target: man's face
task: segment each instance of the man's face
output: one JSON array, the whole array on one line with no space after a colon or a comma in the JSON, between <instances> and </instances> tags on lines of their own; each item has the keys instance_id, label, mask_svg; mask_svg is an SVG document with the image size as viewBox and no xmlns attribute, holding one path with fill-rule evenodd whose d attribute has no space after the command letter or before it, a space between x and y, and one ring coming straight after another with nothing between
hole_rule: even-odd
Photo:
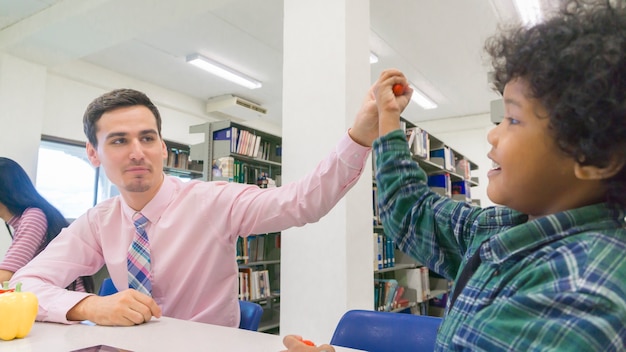
<instances>
[{"instance_id":1,"label":"man's face","mask_svg":"<svg viewBox=\"0 0 626 352\"><path fill-rule=\"evenodd\" d=\"M104 113L96 124L98 147L94 148L91 144L87 143L87 151L90 161L95 167L102 166L107 176L118 188L121 194L125 197L138 193L153 195L157 192L163 179L163 160L167 155L167 148L158 133L156 119L152 112L145 106L138 105L120 108Z\"/></svg>"},{"instance_id":2,"label":"man's face","mask_svg":"<svg viewBox=\"0 0 626 352\"><path fill-rule=\"evenodd\" d=\"M549 120L546 110L538 100L531 98L528 92L528 84L522 79L514 79L506 85L503 96L505 107L505 113L503 121L489 133L488 140L492 147L488 157L494 161L494 168L488 172L489 184L486 192L493 202L507 206L532 216L541 216L568 209L577 205L571 195L579 183L574 173L576 162L560 150L549 130Z\"/></svg>"}]
</instances>

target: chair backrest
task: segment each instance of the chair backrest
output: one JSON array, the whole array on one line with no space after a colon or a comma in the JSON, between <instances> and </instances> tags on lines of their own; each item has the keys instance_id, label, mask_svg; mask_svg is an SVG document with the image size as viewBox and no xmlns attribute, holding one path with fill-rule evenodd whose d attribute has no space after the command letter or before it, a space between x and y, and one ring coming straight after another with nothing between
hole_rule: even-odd
<instances>
[{"instance_id":1,"label":"chair backrest","mask_svg":"<svg viewBox=\"0 0 626 352\"><path fill-rule=\"evenodd\" d=\"M241 315L239 328L247 330L257 331L260 323L263 312L262 306L256 303L248 301L243 301L239 301Z\"/></svg>"},{"instance_id":2,"label":"chair backrest","mask_svg":"<svg viewBox=\"0 0 626 352\"><path fill-rule=\"evenodd\" d=\"M337 326L331 341L332 345L365 350L371 352L396 351L408 351L417 352L426 351L430 352L434 350L437 332L442 320L441 318L408 314L360 310L351 310L344 314Z\"/></svg>"},{"instance_id":3,"label":"chair backrest","mask_svg":"<svg viewBox=\"0 0 626 352\"><path fill-rule=\"evenodd\" d=\"M263 312L263 308L257 303L246 301L239 301L240 311L240 323L239 328L248 330L257 331L260 323ZM111 278L105 278L102 283L98 293L99 296L106 296L118 292L113 283Z\"/></svg>"},{"instance_id":4,"label":"chair backrest","mask_svg":"<svg viewBox=\"0 0 626 352\"><path fill-rule=\"evenodd\" d=\"M105 278L102 283L99 290L98 295L101 296L106 296L111 295L118 292L116 288L113 283L111 278Z\"/></svg>"}]
</instances>

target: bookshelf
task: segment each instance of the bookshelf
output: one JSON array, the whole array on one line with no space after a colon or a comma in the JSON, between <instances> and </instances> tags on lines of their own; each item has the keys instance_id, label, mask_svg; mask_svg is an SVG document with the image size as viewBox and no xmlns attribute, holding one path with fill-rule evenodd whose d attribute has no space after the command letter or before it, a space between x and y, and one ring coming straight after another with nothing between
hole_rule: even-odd
<instances>
[{"instance_id":1,"label":"bookshelf","mask_svg":"<svg viewBox=\"0 0 626 352\"><path fill-rule=\"evenodd\" d=\"M275 181L277 186L280 185L282 142L280 137L244 126L228 120L214 122L191 126L190 133L202 133L206 136L204 142L191 146L190 155L192 160L202 160L202 178L208 181L217 180L254 184L264 175Z\"/></svg>"},{"instance_id":2,"label":"bookshelf","mask_svg":"<svg viewBox=\"0 0 626 352\"><path fill-rule=\"evenodd\" d=\"M166 174L183 178L192 179L201 178L203 177L201 161L190 160L190 147L187 145L165 140L165 143L168 151L168 155L166 159L164 159L163 168Z\"/></svg>"},{"instance_id":3,"label":"bookshelf","mask_svg":"<svg viewBox=\"0 0 626 352\"><path fill-rule=\"evenodd\" d=\"M261 188L278 187L281 182L281 167L282 141L280 137L227 120L190 126L190 133L204 133L204 142L191 146L189 153L191 160L198 160L198 168L201 178L207 181L222 181L255 184ZM280 233L269 233L267 234L251 234L247 237L238 239L237 248L237 262L239 269L239 299L252 301L261 305L264 310L258 331L277 334L280 324Z\"/></svg>"},{"instance_id":4,"label":"bookshelf","mask_svg":"<svg viewBox=\"0 0 626 352\"><path fill-rule=\"evenodd\" d=\"M381 310L426 315L442 316L451 282L430 271L425 267L397 249L395 243L385 235L379 215L376 179L372 181L374 205L373 213L374 269L375 310ZM479 205L471 196L471 187L478 186L478 178L472 176L472 171L477 170L478 166L458 151L448 146L444 142L415 125L402 118L402 127L405 132L413 158L428 175L428 183L432 190L440 194L453 199Z\"/></svg>"}]
</instances>

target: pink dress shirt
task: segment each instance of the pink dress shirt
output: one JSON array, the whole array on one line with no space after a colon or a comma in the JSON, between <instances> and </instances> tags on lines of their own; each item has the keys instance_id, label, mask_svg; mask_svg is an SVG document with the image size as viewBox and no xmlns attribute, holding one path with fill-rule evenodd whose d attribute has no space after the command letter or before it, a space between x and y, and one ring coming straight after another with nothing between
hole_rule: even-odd
<instances>
[{"instance_id":1,"label":"pink dress shirt","mask_svg":"<svg viewBox=\"0 0 626 352\"><path fill-rule=\"evenodd\" d=\"M174 177L166 177L158 193L140 212L150 220L146 228L151 248L153 297L165 316L232 327L237 327L240 319L238 301L238 267L236 261L236 241L239 236L279 231L317 221L331 210L359 178L370 149L356 144L346 133L333 152L310 173L299 181L276 188L262 189L254 185L220 182L192 181L185 183ZM62 290L78 276L94 274L105 264L118 291L128 288L126 261L127 251L135 233L132 218L134 211L118 196L102 202L77 219L67 228L37 257L13 276L12 282L21 281L25 290L34 292L39 300L38 320L67 323L66 314L77 303L88 294Z\"/></svg>"}]
</instances>

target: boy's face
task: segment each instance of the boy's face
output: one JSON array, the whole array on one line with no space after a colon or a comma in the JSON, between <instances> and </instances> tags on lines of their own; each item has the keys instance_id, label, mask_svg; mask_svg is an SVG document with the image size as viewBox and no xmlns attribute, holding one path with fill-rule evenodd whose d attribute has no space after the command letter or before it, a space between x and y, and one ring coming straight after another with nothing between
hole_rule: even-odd
<instances>
[{"instance_id":1,"label":"boy's face","mask_svg":"<svg viewBox=\"0 0 626 352\"><path fill-rule=\"evenodd\" d=\"M88 142L87 151L90 161L96 167L102 165L107 176L119 189L121 194L125 197L141 194L151 197L157 192L163 179L163 160L167 155L167 148L158 133L156 119L150 110L144 106L133 106L120 108L104 113L98 121L96 135L98 143L97 150Z\"/></svg>"},{"instance_id":2,"label":"boy's face","mask_svg":"<svg viewBox=\"0 0 626 352\"><path fill-rule=\"evenodd\" d=\"M529 97L528 84L522 79L514 79L506 85L503 96L505 111L504 120L488 134L488 141L493 146L488 156L494 163L494 168L488 172L489 183L487 189L488 196L494 202L525 213L533 217L546 215L580 206L578 196L575 191L581 181L576 178L574 171L576 163L572 158L564 154L558 147L548 128L549 120L546 110L536 99Z\"/></svg>"}]
</instances>

